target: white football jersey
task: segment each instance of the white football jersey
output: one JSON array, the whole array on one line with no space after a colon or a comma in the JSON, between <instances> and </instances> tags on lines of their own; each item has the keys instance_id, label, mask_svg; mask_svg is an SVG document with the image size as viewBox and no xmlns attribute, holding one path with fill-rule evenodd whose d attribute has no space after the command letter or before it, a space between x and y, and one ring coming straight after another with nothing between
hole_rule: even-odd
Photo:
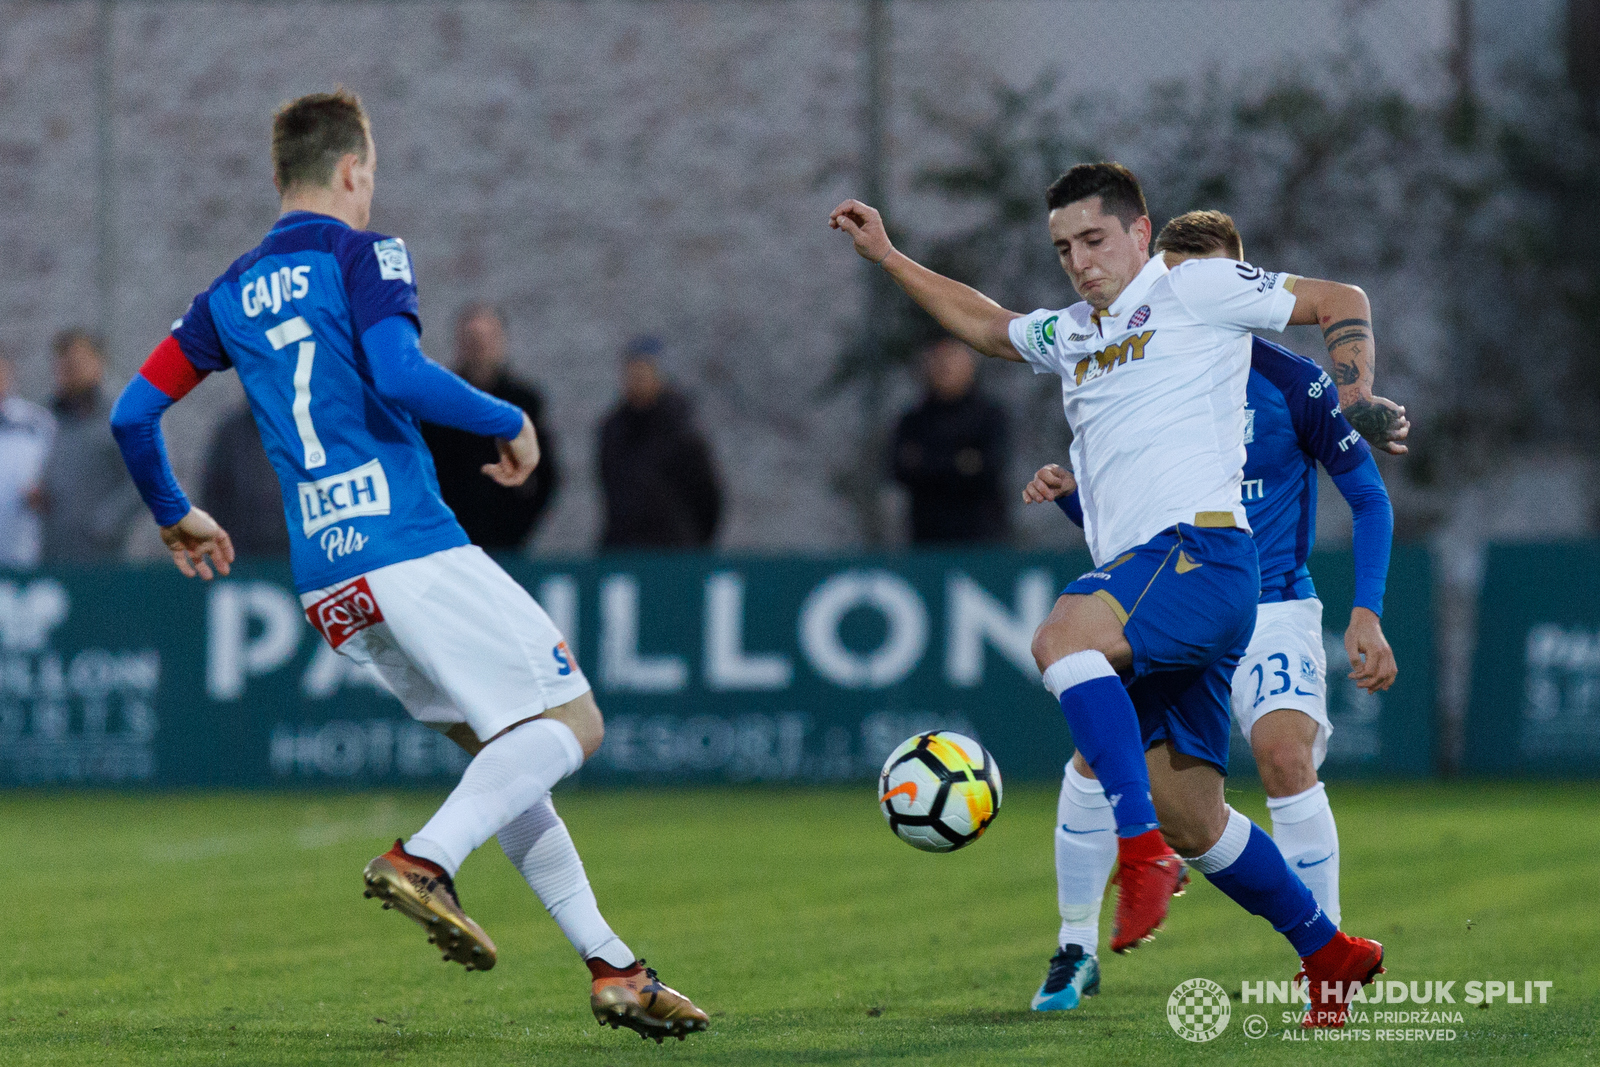
<instances>
[{"instance_id":1,"label":"white football jersey","mask_svg":"<svg viewBox=\"0 0 1600 1067\"><path fill-rule=\"evenodd\" d=\"M1037 372L1061 375L1065 414L1074 435L1070 456L1079 487L1088 546L1097 567L1178 523L1195 523L1198 512L1231 513L1238 528L1249 529L1240 494L1244 458L1244 410L1251 355L1250 330L1284 330L1294 307L1293 278L1229 259L1190 259L1170 271L1156 255L1103 314L1084 301L1062 311L1039 310L1010 322L1010 341Z\"/></svg>"}]
</instances>

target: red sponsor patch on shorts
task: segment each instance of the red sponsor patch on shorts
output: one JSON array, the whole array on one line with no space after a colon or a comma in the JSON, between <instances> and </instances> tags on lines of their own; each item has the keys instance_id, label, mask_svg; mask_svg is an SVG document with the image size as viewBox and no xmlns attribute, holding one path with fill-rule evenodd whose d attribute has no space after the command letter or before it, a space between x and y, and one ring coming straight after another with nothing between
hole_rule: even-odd
<instances>
[{"instance_id":1,"label":"red sponsor patch on shorts","mask_svg":"<svg viewBox=\"0 0 1600 1067\"><path fill-rule=\"evenodd\" d=\"M364 576L343 587L333 594L305 609L308 619L335 650L356 633L385 619Z\"/></svg>"}]
</instances>

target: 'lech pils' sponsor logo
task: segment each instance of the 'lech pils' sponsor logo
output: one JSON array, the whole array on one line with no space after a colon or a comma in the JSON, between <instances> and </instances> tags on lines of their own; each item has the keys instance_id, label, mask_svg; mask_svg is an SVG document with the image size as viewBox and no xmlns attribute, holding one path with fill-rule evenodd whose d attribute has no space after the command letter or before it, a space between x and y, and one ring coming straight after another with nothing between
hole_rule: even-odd
<instances>
[{"instance_id":1,"label":"'lech pils' sponsor logo","mask_svg":"<svg viewBox=\"0 0 1600 1067\"><path fill-rule=\"evenodd\" d=\"M321 529L358 516L386 515L390 513L390 493L385 473L380 461L375 459L358 467L311 482L297 483L305 537L309 537Z\"/></svg>"}]
</instances>

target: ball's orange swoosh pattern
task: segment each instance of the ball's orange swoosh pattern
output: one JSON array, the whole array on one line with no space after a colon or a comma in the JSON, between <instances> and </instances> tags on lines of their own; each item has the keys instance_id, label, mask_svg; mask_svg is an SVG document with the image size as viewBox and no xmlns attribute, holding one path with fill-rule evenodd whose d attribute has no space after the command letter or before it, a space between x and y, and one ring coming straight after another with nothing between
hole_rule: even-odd
<instances>
[{"instance_id":1,"label":"ball's orange swoosh pattern","mask_svg":"<svg viewBox=\"0 0 1600 1067\"><path fill-rule=\"evenodd\" d=\"M907 795L909 803L915 803L918 791L917 783L908 781L890 790L880 798L880 803L887 803L892 797L902 794Z\"/></svg>"}]
</instances>

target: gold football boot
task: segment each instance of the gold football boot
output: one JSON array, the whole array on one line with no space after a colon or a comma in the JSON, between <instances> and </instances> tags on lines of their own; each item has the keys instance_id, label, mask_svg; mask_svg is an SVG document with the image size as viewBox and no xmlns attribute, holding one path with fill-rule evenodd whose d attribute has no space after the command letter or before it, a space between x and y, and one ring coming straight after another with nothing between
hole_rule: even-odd
<instances>
[{"instance_id":1,"label":"gold football boot","mask_svg":"<svg viewBox=\"0 0 1600 1067\"><path fill-rule=\"evenodd\" d=\"M674 1036L681 1041L690 1033L706 1030L708 1023L707 1015L682 994L660 982L655 969L644 966L642 958L627 970L615 969L598 960L589 961L593 977L591 1006L597 1021L612 1028L627 1027L639 1033L642 1038L654 1038L659 1045L665 1037Z\"/></svg>"},{"instance_id":2,"label":"gold football boot","mask_svg":"<svg viewBox=\"0 0 1600 1067\"><path fill-rule=\"evenodd\" d=\"M489 970L496 964L497 949L488 936L461 908L450 876L432 862L409 855L398 838L392 850L369 861L364 871L365 897L381 899L384 909L394 908L423 926L428 933L428 941L442 950L444 961L457 960L469 970Z\"/></svg>"}]
</instances>

